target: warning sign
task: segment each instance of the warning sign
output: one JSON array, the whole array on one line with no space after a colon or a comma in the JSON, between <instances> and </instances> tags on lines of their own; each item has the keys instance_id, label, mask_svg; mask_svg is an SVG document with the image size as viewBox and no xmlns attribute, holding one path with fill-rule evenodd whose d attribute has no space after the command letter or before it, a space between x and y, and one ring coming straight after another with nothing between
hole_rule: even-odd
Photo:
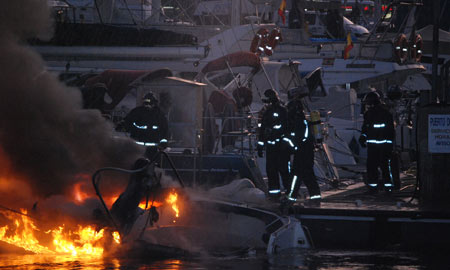
<instances>
[{"instance_id":1,"label":"warning sign","mask_svg":"<svg viewBox=\"0 0 450 270\"><path fill-rule=\"evenodd\" d=\"M428 148L430 153L450 153L450 115L442 114L430 114L428 117Z\"/></svg>"}]
</instances>

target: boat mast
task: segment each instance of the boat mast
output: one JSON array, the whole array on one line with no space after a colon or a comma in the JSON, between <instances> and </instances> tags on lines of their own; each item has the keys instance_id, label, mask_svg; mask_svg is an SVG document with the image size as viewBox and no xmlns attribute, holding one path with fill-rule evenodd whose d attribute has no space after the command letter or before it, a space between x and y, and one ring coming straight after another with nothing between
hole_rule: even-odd
<instances>
[{"instance_id":1,"label":"boat mast","mask_svg":"<svg viewBox=\"0 0 450 270\"><path fill-rule=\"evenodd\" d=\"M231 26L236 26L240 25L240 20L241 4L241 0L232 0L231 3L231 23L230 21Z\"/></svg>"}]
</instances>

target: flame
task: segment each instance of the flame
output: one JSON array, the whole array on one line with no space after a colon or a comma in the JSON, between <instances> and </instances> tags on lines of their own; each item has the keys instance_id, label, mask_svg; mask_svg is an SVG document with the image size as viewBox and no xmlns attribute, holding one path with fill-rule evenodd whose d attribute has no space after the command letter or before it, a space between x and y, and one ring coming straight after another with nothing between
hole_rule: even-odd
<instances>
[{"instance_id":1,"label":"flame","mask_svg":"<svg viewBox=\"0 0 450 270\"><path fill-rule=\"evenodd\" d=\"M160 207L164 204L163 203L156 201L152 201L154 202L150 201L149 201L146 209L146 200L144 200L140 202L139 207L140 208L144 210L145 210L152 206L156 207Z\"/></svg>"},{"instance_id":2,"label":"flame","mask_svg":"<svg viewBox=\"0 0 450 270\"><path fill-rule=\"evenodd\" d=\"M86 199L90 197L89 194L88 194L81 189L83 188L81 188L84 183L83 182L79 182L75 184L74 185L73 190L73 194L75 202L80 204L84 202Z\"/></svg>"},{"instance_id":3,"label":"flame","mask_svg":"<svg viewBox=\"0 0 450 270\"><path fill-rule=\"evenodd\" d=\"M42 245L36 237L38 231L40 231L29 216L26 216L28 211L21 209L22 216L14 213L2 211L2 214L15 225L0 227L0 240L38 254L69 254L73 256L90 256L94 257L101 256L104 250L103 244L105 243L105 233L104 229L96 231L93 226L84 226L78 225L76 230L67 229L65 225L59 226L55 229L50 229L44 233L53 238L48 247ZM115 243L120 244L120 236L118 232L112 232L111 236Z\"/></svg>"},{"instance_id":4,"label":"flame","mask_svg":"<svg viewBox=\"0 0 450 270\"><path fill-rule=\"evenodd\" d=\"M113 238L116 243L118 244L122 243L120 241L120 234L116 231L112 233Z\"/></svg>"},{"instance_id":5,"label":"flame","mask_svg":"<svg viewBox=\"0 0 450 270\"><path fill-rule=\"evenodd\" d=\"M55 247L57 253L71 254L72 256L83 255L101 256L103 253L103 247L96 246L98 241L103 238L104 234L104 230L102 229L98 232L90 226L84 227L78 225L78 230L74 232L69 231L68 233L64 233L64 226L60 226L58 229L52 230L53 239L53 243ZM72 236L78 236L74 240Z\"/></svg>"},{"instance_id":6,"label":"flame","mask_svg":"<svg viewBox=\"0 0 450 270\"><path fill-rule=\"evenodd\" d=\"M174 211L177 218L179 217L179 208L177 204L178 196L179 195L175 192L171 192L173 193L170 193L166 200L167 203L171 204L172 208ZM174 221L175 223L175 220Z\"/></svg>"},{"instance_id":7,"label":"flame","mask_svg":"<svg viewBox=\"0 0 450 270\"><path fill-rule=\"evenodd\" d=\"M14 226L8 226L0 227L0 240L5 242L22 248L29 251L39 254L48 254L53 252L46 247L39 244L39 242L34 235L34 233L37 229L30 217L24 216L28 213L25 209L20 211L25 215L20 215L19 218L14 219L17 214L15 214L8 212L2 212L5 217L14 222Z\"/></svg>"},{"instance_id":8,"label":"flame","mask_svg":"<svg viewBox=\"0 0 450 270\"><path fill-rule=\"evenodd\" d=\"M115 201L119 198L119 195L112 195L114 196L107 197L104 199L106 204L109 206L107 207L111 207Z\"/></svg>"}]
</instances>

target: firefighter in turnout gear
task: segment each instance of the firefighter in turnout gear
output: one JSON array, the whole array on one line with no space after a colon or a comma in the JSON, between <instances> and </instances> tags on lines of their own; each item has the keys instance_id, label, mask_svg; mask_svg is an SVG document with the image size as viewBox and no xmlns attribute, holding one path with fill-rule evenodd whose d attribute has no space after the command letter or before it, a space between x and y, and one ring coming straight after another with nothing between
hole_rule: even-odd
<instances>
[{"instance_id":1,"label":"firefighter in turnout gear","mask_svg":"<svg viewBox=\"0 0 450 270\"><path fill-rule=\"evenodd\" d=\"M287 107L288 111L288 138L285 138L289 143L294 154L292 170L291 171L292 183L286 195L287 199L291 201L295 201L299 191L302 181L306 186L311 200L321 199L321 192L314 173L314 137L306 119L303 109L303 105L301 101L302 96L298 93L298 89L294 88L288 92L289 103Z\"/></svg>"},{"instance_id":2,"label":"firefighter in turnout gear","mask_svg":"<svg viewBox=\"0 0 450 270\"><path fill-rule=\"evenodd\" d=\"M124 120L124 127L126 131L130 133L130 137L137 141L135 143L142 145L147 146L146 154L147 158L152 159L157 152L158 147L163 149L167 148L168 122L164 114L160 109L158 105L158 101L153 93L149 92L143 97L143 105L135 108L128 113Z\"/></svg>"},{"instance_id":3,"label":"firefighter in turnout gear","mask_svg":"<svg viewBox=\"0 0 450 270\"><path fill-rule=\"evenodd\" d=\"M362 147L367 147L367 182L370 193L376 193L378 189L379 168L381 169L384 189L389 193L392 191L393 185L393 181L391 163L393 148L393 144L395 136L395 132L393 116L383 105L377 92L370 92L364 97L363 102L366 106L367 110L364 114L364 121L362 126L362 130L359 142Z\"/></svg>"},{"instance_id":4,"label":"firefighter in turnout gear","mask_svg":"<svg viewBox=\"0 0 450 270\"><path fill-rule=\"evenodd\" d=\"M257 148L259 157L263 157L263 149L265 149L266 155L266 170L268 181L269 197L278 198L281 194L279 176L281 176L284 188L289 188L290 184L289 167L289 154L286 142L283 139L285 136L287 129L287 110L281 103L277 94L273 89L269 89L264 92L264 97L263 102L267 104L264 109L259 125Z\"/></svg>"}]
</instances>

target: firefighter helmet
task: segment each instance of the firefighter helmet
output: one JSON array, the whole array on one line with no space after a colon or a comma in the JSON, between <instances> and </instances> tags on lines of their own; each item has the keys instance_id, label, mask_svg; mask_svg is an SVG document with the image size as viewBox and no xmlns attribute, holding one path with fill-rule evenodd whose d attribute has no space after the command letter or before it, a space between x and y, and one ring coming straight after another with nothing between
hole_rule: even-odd
<instances>
[{"instance_id":1,"label":"firefighter helmet","mask_svg":"<svg viewBox=\"0 0 450 270\"><path fill-rule=\"evenodd\" d=\"M377 92L373 91L366 94L363 100L363 103L367 105L377 105L381 103L380 96Z\"/></svg>"}]
</instances>

